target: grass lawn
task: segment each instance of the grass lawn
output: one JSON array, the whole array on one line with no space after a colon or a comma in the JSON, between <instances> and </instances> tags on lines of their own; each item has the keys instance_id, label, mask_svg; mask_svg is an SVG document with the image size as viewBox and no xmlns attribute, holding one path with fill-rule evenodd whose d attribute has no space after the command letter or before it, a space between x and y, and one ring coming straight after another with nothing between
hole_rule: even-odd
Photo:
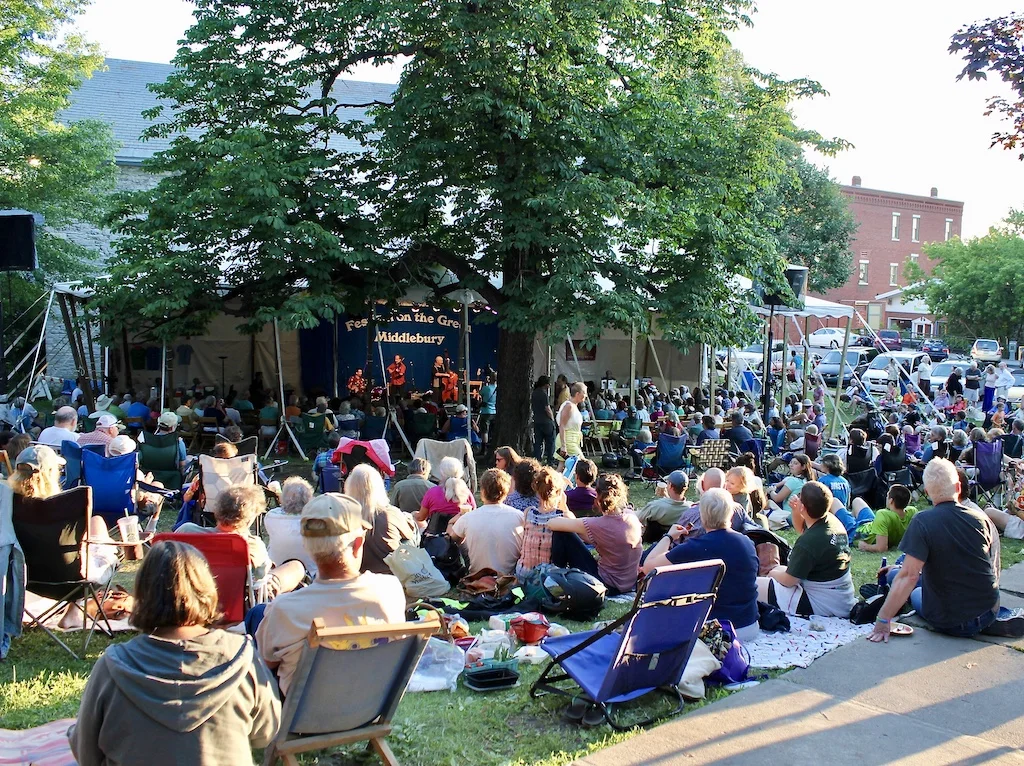
<instances>
[{"instance_id":1,"label":"grass lawn","mask_svg":"<svg viewBox=\"0 0 1024 766\"><path fill-rule=\"evenodd\" d=\"M522 666L520 686L504 692L477 694L459 686L458 691L407 694L400 705L390 743L400 761L411 764L475 764L481 766L560 765L633 736L641 729L618 733L605 726L588 730L561 722L562 699L548 697L531 701L527 692L543 666ZM16 640L8 660L0 665L0 720L4 728L21 729L76 715L83 688L94 661L111 640L99 635L94 638L85 661L75 661L37 629ZM361 748L351 748L303 758L303 763L347 764L376 762ZM853 552L853 575L857 585L874 580L881 555ZM1024 560L1024 541L1003 541L1003 567ZM653 496L652 487L633 484L629 490L634 504L641 505ZM600 619L614 619L629 608L622 604L608 604ZM729 694L719 689L710 689L706 700L687 706L689 711ZM136 563L125 564L118 580L130 587ZM591 628L588 623L564 622L573 632ZM119 634L113 641L128 641L134 634ZM485 623L471 623L474 634L484 627ZM339 698L352 691L339 689ZM160 525L170 524L171 518L165 518ZM299 465L294 472L309 470Z\"/></svg>"}]
</instances>

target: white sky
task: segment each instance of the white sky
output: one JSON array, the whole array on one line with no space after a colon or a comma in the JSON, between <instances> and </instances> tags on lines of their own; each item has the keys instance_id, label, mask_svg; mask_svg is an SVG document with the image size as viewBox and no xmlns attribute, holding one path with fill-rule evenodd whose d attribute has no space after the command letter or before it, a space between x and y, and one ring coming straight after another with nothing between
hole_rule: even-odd
<instances>
[{"instance_id":1,"label":"white sky","mask_svg":"<svg viewBox=\"0 0 1024 766\"><path fill-rule=\"evenodd\" d=\"M981 235L1012 207L1024 207L1024 195L1020 191L1024 168L1015 151L989 147L990 137L1000 123L982 114L987 96L1006 91L1000 80L978 83L956 82L961 60L946 52L951 35L964 23L1017 10L1020 4L1006 0L888 0L864 0L856 4L810 0L762 0L752 28L738 31L732 39L751 65L787 78L806 77L820 81L831 95L793 106L798 122L827 136L841 136L856 146L834 158L821 159L840 183L849 183L853 175L861 175L865 187L927 195L934 185L942 198L965 201L963 235ZM98 42L109 57L168 63L191 20L191 5L184 0L95 0L78 24L89 39ZM368 67L357 72L360 79L395 82L395 70Z\"/></svg>"}]
</instances>

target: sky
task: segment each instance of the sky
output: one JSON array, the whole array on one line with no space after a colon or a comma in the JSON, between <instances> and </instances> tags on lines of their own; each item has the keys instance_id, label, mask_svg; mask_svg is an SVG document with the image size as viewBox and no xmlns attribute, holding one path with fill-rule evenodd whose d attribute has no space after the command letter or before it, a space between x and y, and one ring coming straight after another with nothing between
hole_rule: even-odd
<instances>
[{"instance_id":1,"label":"sky","mask_svg":"<svg viewBox=\"0 0 1024 766\"><path fill-rule=\"evenodd\" d=\"M1024 163L1017 159L1018 152L988 147L999 122L983 115L987 96L1007 93L999 79L980 82L956 81L962 60L946 52L951 35L965 23L1018 10L1020 3L1003 0L888 0L863 0L857 4L809 0L761 0L752 25L729 35L751 66L787 78L804 77L819 81L830 95L792 105L798 124L829 137L841 137L855 146L835 157L813 159L841 183L849 184L854 175L861 175L864 187L924 195L937 186L940 198L964 201L963 236L980 236L1003 218L1011 207L1024 208ZM79 21L79 28L110 57L167 63L174 56L178 41L191 23L191 5L184 0L95 0ZM398 75L394 69L365 67L356 73L359 79L394 82Z\"/></svg>"}]
</instances>

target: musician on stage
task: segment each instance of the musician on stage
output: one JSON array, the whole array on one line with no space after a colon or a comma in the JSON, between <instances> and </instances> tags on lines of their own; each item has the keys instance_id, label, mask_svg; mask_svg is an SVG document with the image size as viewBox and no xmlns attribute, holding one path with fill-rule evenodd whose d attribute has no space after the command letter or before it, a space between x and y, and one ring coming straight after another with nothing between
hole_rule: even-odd
<instances>
[{"instance_id":1,"label":"musician on stage","mask_svg":"<svg viewBox=\"0 0 1024 766\"><path fill-rule=\"evenodd\" d=\"M365 393L367 382L363 376L363 371L361 368L356 370L355 374L349 378L347 385L350 395L359 397L365 400Z\"/></svg>"},{"instance_id":2,"label":"musician on stage","mask_svg":"<svg viewBox=\"0 0 1024 766\"><path fill-rule=\"evenodd\" d=\"M406 389L406 378L407 368L401 356L396 354L393 363L387 367L390 387L390 393L393 401L398 401L404 397Z\"/></svg>"},{"instance_id":3,"label":"musician on stage","mask_svg":"<svg viewBox=\"0 0 1024 766\"><path fill-rule=\"evenodd\" d=\"M437 356L434 361L432 373L432 381L431 386L433 390L435 401L440 404L442 400L442 393L448 378L448 368L443 357Z\"/></svg>"}]
</instances>

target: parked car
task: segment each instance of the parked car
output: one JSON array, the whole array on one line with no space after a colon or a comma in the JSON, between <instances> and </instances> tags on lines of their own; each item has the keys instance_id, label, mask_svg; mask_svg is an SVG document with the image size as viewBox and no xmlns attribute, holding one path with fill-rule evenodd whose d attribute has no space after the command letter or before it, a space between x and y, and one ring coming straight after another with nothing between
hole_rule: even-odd
<instances>
[{"instance_id":1,"label":"parked car","mask_svg":"<svg viewBox=\"0 0 1024 766\"><path fill-rule=\"evenodd\" d=\"M880 354L873 359L862 378L872 394L886 394L888 386L888 373L887 369L890 359L895 358L905 371L901 376L901 380L906 380L906 374L912 374L927 356L921 352L900 351Z\"/></svg>"},{"instance_id":2,"label":"parked car","mask_svg":"<svg viewBox=\"0 0 1024 766\"><path fill-rule=\"evenodd\" d=\"M872 336L865 332L862 333L851 338L851 345L857 347L874 347L874 340Z\"/></svg>"},{"instance_id":3,"label":"parked car","mask_svg":"<svg viewBox=\"0 0 1024 766\"><path fill-rule=\"evenodd\" d=\"M1014 378L1014 384L1008 390L1007 397L1008 403L1016 404L1024 398L1024 369L1020 368L1012 368L1010 371Z\"/></svg>"},{"instance_id":4,"label":"parked car","mask_svg":"<svg viewBox=\"0 0 1024 766\"><path fill-rule=\"evenodd\" d=\"M880 351L900 351L903 349L902 338L898 330L879 330L877 334L878 337L873 345Z\"/></svg>"},{"instance_id":5,"label":"parked car","mask_svg":"<svg viewBox=\"0 0 1024 766\"><path fill-rule=\"evenodd\" d=\"M733 350L732 355L734 359L745 361L751 370L759 370L763 366L764 348L764 344L759 343L753 344L739 350ZM776 340L772 355L773 360L777 363L781 360L784 350L784 343ZM723 349L719 349L716 354L718 358L723 365L726 363L728 352Z\"/></svg>"},{"instance_id":6,"label":"parked car","mask_svg":"<svg viewBox=\"0 0 1024 766\"><path fill-rule=\"evenodd\" d=\"M852 381L855 372L858 377L862 376L872 360L879 354L875 348L852 348L847 351L845 368L843 378L843 386L849 385ZM836 385L839 373L839 367L842 351L837 349L829 352L824 356L815 368L821 375L825 385L831 387Z\"/></svg>"},{"instance_id":7,"label":"parked car","mask_svg":"<svg viewBox=\"0 0 1024 766\"><path fill-rule=\"evenodd\" d=\"M949 377L952 372L953 368L959 366L963 371L967 364L962 361L953 361L947 360L933 365L930 380L931 390L933 393L938 391L939 386L944 386Z\"/></svg>"},{"instance_id":8,"label":"parked car","mask_svg":"<svg viewBox=\"0 0 1024 766\"><path fill-rule=\"evenodd\" d=\"M949 347L942 339L936 338L929 338L922 343L920 350L928 355L933 362L938 362L946 360L949 356Z\"/></svg>"},{"instance_id":9,"label":"parked car","mask_svg":"<svg viewBox=\"0 0 1024 766\"><path fill-rule=\"evenodd\" d=\"M998 341L993 339L976 339L971 349L970 353L971 359L981 362L987 362L996 363L1002 360L1002 348Z\"/></svg>"},{"instance_id":10,"label":"parked car","mask_svg":"<svg viewBox=\"0 0 1024 766\"><path fill-rule=\"evenodd\" d=\"M837 349L842 347L845 337L845 329L832 327L825 327L812 332L808 337L808 344L812 347L817 347Z\"/></svg>"}]
</instances>

